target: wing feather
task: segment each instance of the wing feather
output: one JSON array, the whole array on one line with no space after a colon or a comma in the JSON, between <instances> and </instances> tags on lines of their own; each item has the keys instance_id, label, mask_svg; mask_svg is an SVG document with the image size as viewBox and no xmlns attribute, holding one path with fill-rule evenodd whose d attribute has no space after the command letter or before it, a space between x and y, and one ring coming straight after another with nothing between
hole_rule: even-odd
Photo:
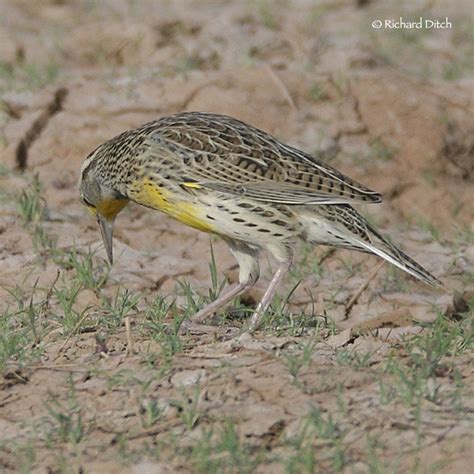
<instances>
[{"instance_id":1,"label":"wing feather","mask_svg":"<svg viewBox=\"0 0 474 474\"><path fill-rule=\"evenodd\" d=\"M218 182L199 182L201 187L224 193L231 194L241 197L251 198L257 201L291 205L341 204L346 203L347 199L343 196L332 195L323 191L319 192L308 192L308 190L291 184L267 182L244 182L240 184L234 184Z\"/></svg>"},{"instance_id":2,"label":"wing feather","mask_svg":"<svg viewBox=\"0 0 474 474\"><path fill-rule=\"evenodd\" d=\"M251 197L259 201L286 204L336 204L358 202L374 203L382 201L380 194L365 187L320 160L293 147L283 144L269 134L249 125L227 116L202 113L183 113L160 120L149 138L151 147L165 147L174 154L181 176L174 176L184 182L195 182L203 188L233 195Z\"/></svg>"}]
</instances>

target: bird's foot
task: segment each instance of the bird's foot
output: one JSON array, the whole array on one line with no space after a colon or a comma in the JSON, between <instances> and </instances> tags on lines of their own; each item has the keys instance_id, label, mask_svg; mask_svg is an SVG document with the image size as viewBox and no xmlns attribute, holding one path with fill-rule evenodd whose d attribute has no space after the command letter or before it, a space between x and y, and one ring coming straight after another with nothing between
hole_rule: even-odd
<instances>
[{"instance_id":1,"label":"bird's foot","mask_svg":"<svg viewBox=\"0 0 474 474\"><path fill-rule=\"evenodd\" d=\"M250 349L255 346L255 340L252 333L248 331L243 332L239 332L235 334L229 339L223 342L222 345L225 350L229 352L233 352L237 351L241 349Z\"/></svg>"},{"instance_id":2,"label":"bird's foot","mask_svg":"<svg viewBox=\"0 0 474 474\"><path fill-rule=\"evenodd\" d=\"M185 320L181 325L179 331L180 335L193 335L210 334L218 332L219 327L205 324L198 323L191 320Z\"/></svg>"},{"instance_id":3,"label":"bird's foot","mask_svg":"<svg viewBox=\"0 0 474 474\"><path fill-rule=\"evenodd\" d=\"M249 343L252 343L254 340L253 333L247 330L232 339L234 346L232 347L237 348L245 348L249 346Z\"/></svg>"}]
</instances>

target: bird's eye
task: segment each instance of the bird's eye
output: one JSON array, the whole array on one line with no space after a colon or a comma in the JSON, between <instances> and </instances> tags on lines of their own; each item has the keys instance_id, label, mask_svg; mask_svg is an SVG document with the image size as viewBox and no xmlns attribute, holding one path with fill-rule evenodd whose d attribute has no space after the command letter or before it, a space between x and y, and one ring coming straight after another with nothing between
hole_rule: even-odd
<instances>
[{"instance_id":1,"label":"bird's eye","mask_svg":"<svg viewBox=\"0 0 474 474\"><path fill-rule=\"evenodd\" d=\"M86 206L91 207L96 207L88 201L82 194L81 196L81 200Z\"/></svg>"}]
</instances>

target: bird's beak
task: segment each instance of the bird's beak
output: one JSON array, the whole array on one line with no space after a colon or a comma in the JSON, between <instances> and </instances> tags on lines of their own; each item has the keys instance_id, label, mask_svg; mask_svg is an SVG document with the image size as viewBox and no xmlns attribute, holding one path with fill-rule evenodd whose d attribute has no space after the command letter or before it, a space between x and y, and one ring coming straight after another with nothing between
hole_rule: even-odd
<instances>
[{"instance_id":1,"label":"bird's beak","mask_svg":"<svg viewBox=\"0 0 474 474\"><path fill-rule=\"evenodd\" d=\"M109 261L112 266L113 263L113 220L109 220L104 216L98 213L97 214L97 220L101 233L104 245L107 255Z\"/></svg>"}]
</instances>

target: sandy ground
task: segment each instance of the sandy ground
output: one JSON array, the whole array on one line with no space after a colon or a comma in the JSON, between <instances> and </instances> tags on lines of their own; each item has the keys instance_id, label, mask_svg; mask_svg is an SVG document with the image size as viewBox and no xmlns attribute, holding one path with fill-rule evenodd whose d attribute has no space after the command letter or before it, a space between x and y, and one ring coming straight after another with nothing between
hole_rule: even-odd
<instances>
[{"instance_id":1,"label":"sandy ground","mask_svg":"<svg viewBox=\"0 0 474 474\"><path fill-rule=\"evenodd\" d=\"M466 472L472 463L472 371L464 342L461 352L446 350L421 389L403 391L407 370L416 365L417 348L405 339L412 334L437 340L432 328L441 315L466 336L474 286L473 19L467 15L470 2L240 1L51 1L0 0L0 297L3 376L0 380L0 467L7 472ZM247 346L235 351L226 340L226 329L243 324L232 312L214 321L216 331L207 334L167 337L175 319L193 312L185 288L188 283L196 296L209 294L210 238L156 213L131 205L116 222L116 264L108 270L98 230L79 202L76 185L82 160L93 148L121 131L184 109L226 113L253 124L298 147L321 156L347 174L384 194L384 203L361 210L446 285L434 291L368 256L322 248L303 248L280 296L280 318L270 316L265 326ZM373 19L398 18L450 18L452 29L394 30L371 28ZM36 175L42 184L39 215L25 224L21 193ZM235 278L234 262L223 243L212 239L220 283ZM268 281L273 262L265 260L262 279L243 303L252 307ZM136 353L125 357L124 315L131 315ZM77 275L92 254L94 285ZM403 368L398 375L393 360Z\"/></svg>"}]
</instances>

